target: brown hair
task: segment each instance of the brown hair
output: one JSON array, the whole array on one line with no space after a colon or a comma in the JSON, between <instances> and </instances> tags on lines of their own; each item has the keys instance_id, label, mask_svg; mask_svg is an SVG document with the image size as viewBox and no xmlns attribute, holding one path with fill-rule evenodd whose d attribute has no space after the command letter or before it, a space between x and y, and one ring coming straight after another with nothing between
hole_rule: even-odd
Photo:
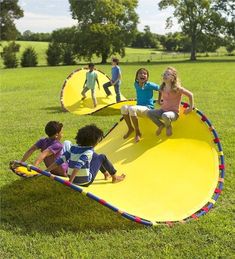
<instances>
[{"instance_id":1,"label":"brown hair","mask_svg":"<svg viewBox=\"0 0 235 259\"><path fill-rule=\"evenodd\" d=\"M119 59L117 58L112 58L112 62L115 62L118 66L119 62Z\"/></svg>"},{"instance_id":2,"label":"brown hair","mask_svg":"<svg viewBox=\"0 0 235 259\"><path fill-rule=\"evenodd\" d=\"M137 70L135 78L135 81L139 81L137 80L138 74L141 70L146 71L147 75L147 81L149 77L149 71L145 68L141 68Z\"/></svg>"},{"instance_id":3,"label":"brown hair","mask_svg":"<svg viewBox=\"0 0 235 259\"><path fill-rule=\"evenodd\" d=\"M45 129L45 133L49 136L47 137L51 137L60 132L63 126L63 124L57 121L50 121L46 124Z\"/></svg>"}]
</instances>

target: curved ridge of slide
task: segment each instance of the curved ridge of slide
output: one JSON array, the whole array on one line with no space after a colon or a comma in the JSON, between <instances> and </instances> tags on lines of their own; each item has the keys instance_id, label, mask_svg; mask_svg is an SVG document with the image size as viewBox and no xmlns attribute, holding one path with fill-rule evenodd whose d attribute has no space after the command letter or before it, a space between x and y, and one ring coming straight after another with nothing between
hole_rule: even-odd
<instances>
[{"instance_id":1,"label":"curved ridge of slide","mask_svg":"<svg viewBox=\"0 0 235 259\"><path fill-rule=\"evenodd\" d=\"M106 93L103 89L103 84L111 80L106 74L98 70L95 70L97 73L100 86L100 91L96 82L95 91L98 105L94 109L91 94L91 90L86 93L87 98L85 100L81 100L82 96L81 94L86 77L87 68L82 68L74 71L66 78L62 87L60 98L62 108L64 111L68 111L75 114L80 115L91 114L111 104L116 103L115 91L113 85L109 88L112 94L108 97L106 97ZM123 100L125 99L122 95L121 98ZM117 109L121 108L119 105Z\"/></svg>"},{"instance_id":2,"label":"curved ridge of slide","mask_svg":"<svg viewBox=\"0 0 235 259\"><path fill-rule=\"evenodd\" d=\"M213 126L206 116L196 109L188 115L184 115L183 110L188 106L185 103L181 108L179 119L173 123L173 135L167 138L164 131L158 136L155 135L156 128L154 124L146 118L140 118L139 121L142 134L142 138L140 142L134 144L134 134L128 139L124 140L123 137L126 131L125 121L121 119L110 131L102 141L96 148L96 153L105 153L113 163L119 173L126 173L126 179L120 183L112 184L111 180L105 181L102 174L99 173L93 184L88 187L82 187L72 184L67 180L51 174L31 166L31 168L42 174L62 183L82 193L114 211L119 213L124 217L139 223L147 225L151 225L166 224L171 225L176 222L184 222L192 219L196 219L205 214L213 207L219 196L223 188L225 170L224 159L221 142Z\"/></svg>"}]
</instances>

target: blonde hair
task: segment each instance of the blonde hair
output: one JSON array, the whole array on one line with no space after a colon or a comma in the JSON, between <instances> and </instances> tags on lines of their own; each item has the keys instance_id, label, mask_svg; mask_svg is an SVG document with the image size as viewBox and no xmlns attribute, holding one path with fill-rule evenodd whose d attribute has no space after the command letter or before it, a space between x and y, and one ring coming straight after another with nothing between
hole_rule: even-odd
<instances>
[{"instance_id":1,"label":"blonde hair","mask_svg":"<svg viewBox=\"0 0 235 259\"><path fill-rule=\"evenodd\" d=\"M177 70L175 68L171 67L167 67L166 71L169 70L174 78L173 82L171 84L171 90L175 91L176 92L178 91L181 86L181 83L177 73ZM165 83L163 82L160 87L160 90L163 90L165 86Z\"/></svg>"}]
</instances>

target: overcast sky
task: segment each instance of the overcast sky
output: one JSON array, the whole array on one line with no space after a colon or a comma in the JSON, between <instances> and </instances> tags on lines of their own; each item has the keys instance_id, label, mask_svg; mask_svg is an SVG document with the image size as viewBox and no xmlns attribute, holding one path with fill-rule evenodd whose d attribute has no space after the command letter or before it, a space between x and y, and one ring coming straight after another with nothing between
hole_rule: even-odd
<instances>
[{"instance_id":1,"label":"overcast sky","mask_svg":"<svg viewBox=\"0 0 235 259\"><path fill-rule=\"evenodd\" d=\"M35 32L51 32L56 29L60 28L69 27L76 24L76 20L71 19L71 14L69 8L69 4L68 0L19 0L19 4L24 11L24 17L19 19L20 20L15 20L16 28L21 32L28 30ZM136 10L138 14L140 23L139 22L138 29L142 32L145 25L149 25L152 33L164 34L173 31L179 31L179 27L176 22L174 27L170 30L165 28L165 24L167 17L172 16L172 10L167 10L159 11L158 6L158 0L139 0L139 4Z\"/></svg>"}]
</instances>

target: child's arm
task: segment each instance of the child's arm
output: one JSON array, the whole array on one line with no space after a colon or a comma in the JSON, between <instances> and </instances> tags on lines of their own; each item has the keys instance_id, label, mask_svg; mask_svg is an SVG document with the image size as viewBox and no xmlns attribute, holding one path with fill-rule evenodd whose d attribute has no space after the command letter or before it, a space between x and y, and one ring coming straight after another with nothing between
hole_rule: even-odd
<instances>
[{"instance_id":1,"label":"child's arm","mask_svg":"<svg viewBox=\"0 0 235 259\"><path fill-rule=\"evenodd\" d=\"M51 164L46 170L46 171L50 172L52 170L56 169L59 165L55 162Z\"/></svg>"},{"instance_id":2,"label":"child's arm","mask_svg":"<svg viewBox=\"0 0 235 259\"><path fill-rule=\"evenodd\" d=\"M111 81L112 85L115 85L120 79L121 81L121 74L119 69L119 72L117 80L113 82L114 81Z\"/></svg>"},{"instance_id":3,"label":"child's arm","mask_svg":"<svg viewBox=\"0 0 235 259\"><path fill-rule=\"evenodd\" d=\"M36 159L34 163L35 166L37 166L47 157L53 154L53 152L49 149L47 149L45 150L39 154L39 155Z\"/></svg>"},{"instance_id":4,"label":"child's arm","mask_svg":"<svg viewBox=\"0 0 235 259\"><path fill-rule=\"evenodd\" d=\"M85 88L87 80L88 79L86 79L83 85L83 88Z\"/></svg>"},{"instance_id":5,"label":"child's arm","mask_svg":"<svg viewBox=\"0 0 235 259\"><path fill-rule=\"evenodd\" d=\"M34 145L30 147L25 153L20 161L23 162L25 161L38 149L36 145Z\"/></svg>"},{"instance_id":6,"label":"child's arm","mask_svg":"<svg viewBox=\"0 0 235 259\"><path fill-rule=\"evenodd\" d=\"M193 93L187 90L188 89L183 89L183 92L182 93L186 96L188 97L189 101L189 106L184 112L184 114L188 114L189 113L193 110L194 104L194 100Z\"/></svg>"},{"instance_id":7,"label":"child's arm","mask_svg":"<svg viewBox=\"0 0 235 259\"><path fill-rule=\"evenodd\" d=\"M77 174L79 170L80 169L74 168L72 173L69 179L70 182L72 183Z\"/></svg>"},{"instance_id":8,"label":"child's arm","mask_svg":"<svg viewBox=\"0 0 235 259\"><path fill-rule=\"evenodd\" d=\"M159 91L158 98L158 104L161 105L161 99L162 95L161 91Z\"/></svg>"},{"instance_id":9,"label":"child's arm","mask_svg":"<svg viewBox=\"0 0 235 259\"><path fill-rule=\"evenodd\" d=\"M98 89L100 90L100 85L97 77L96 80L96 81L98 85Z\"/></svg>"}]
</instances>

